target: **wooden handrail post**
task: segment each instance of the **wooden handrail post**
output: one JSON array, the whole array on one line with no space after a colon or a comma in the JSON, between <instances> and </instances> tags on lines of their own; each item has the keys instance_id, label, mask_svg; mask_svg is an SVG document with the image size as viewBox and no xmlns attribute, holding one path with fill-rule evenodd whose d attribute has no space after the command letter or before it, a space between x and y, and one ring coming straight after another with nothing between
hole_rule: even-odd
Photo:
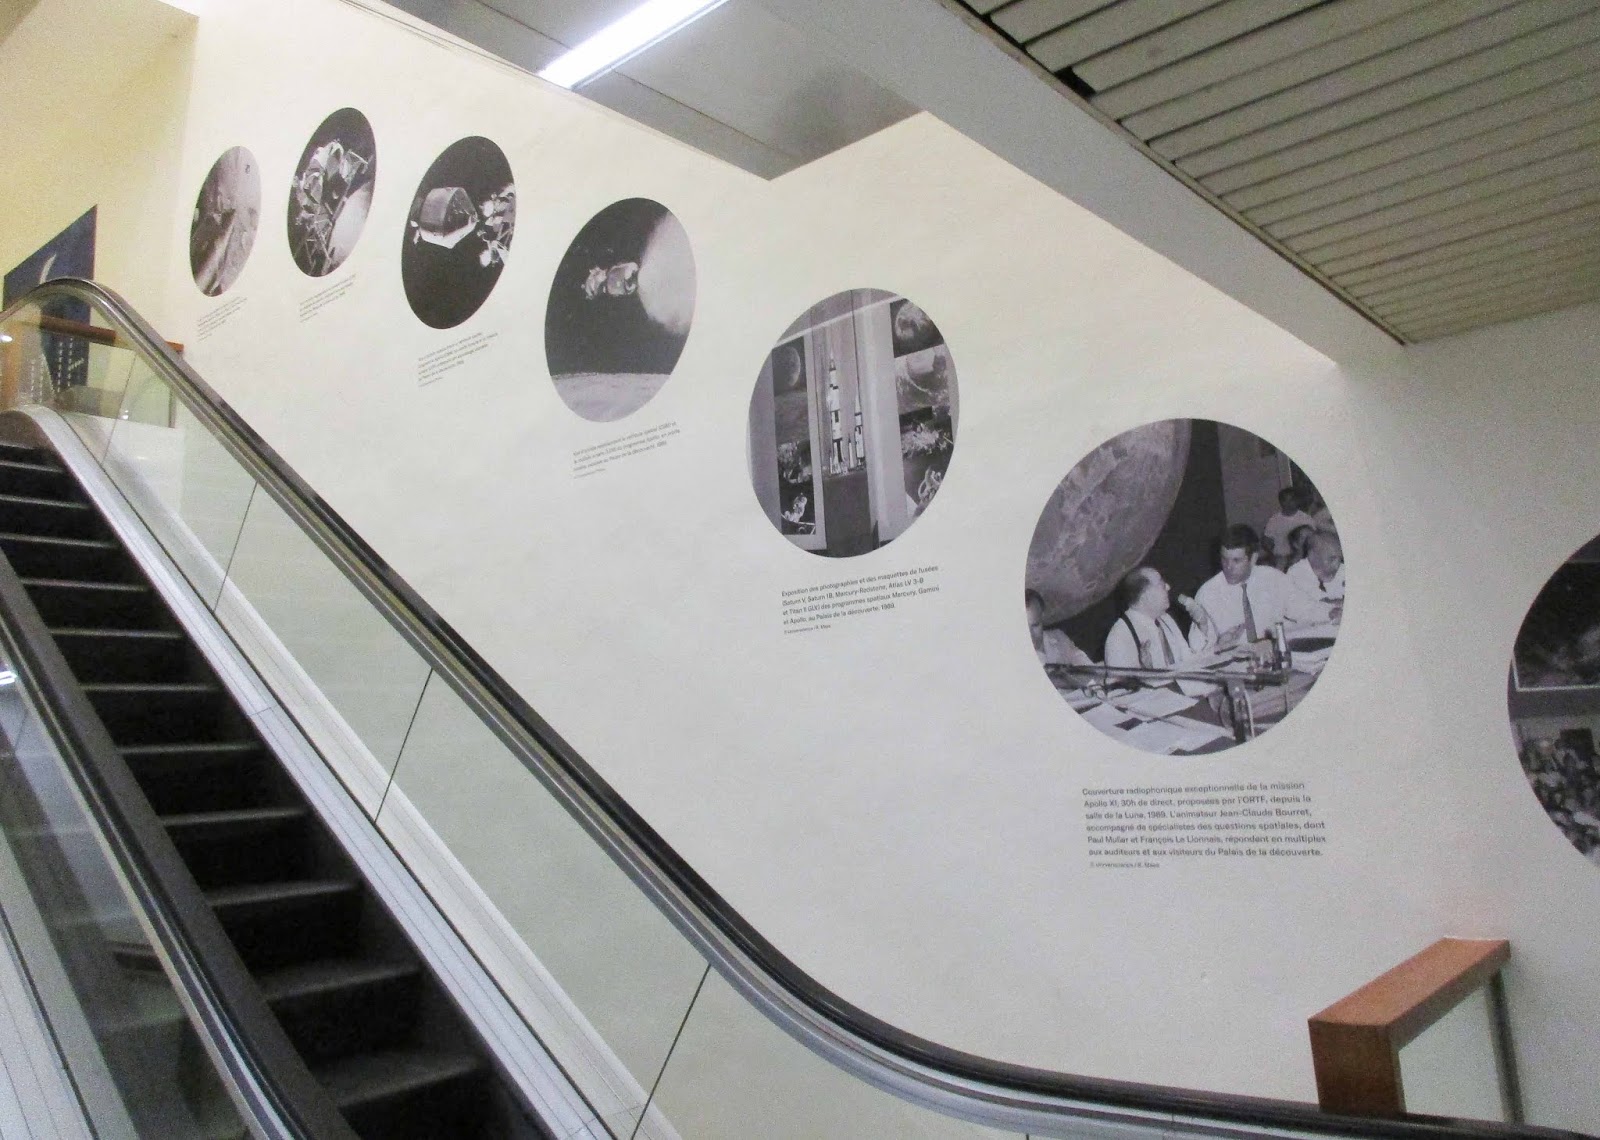
<instances>
[{"instance_id":1,"label":"wooden handrail post","mask_svg":"<svg viewBox=\"0 0 1600 1140\"><path fill-rule=\"evenodd\" d=\"M1444 938L1310 1018L1308 1024L1320 1107L1325 1111L1356 1115L1397 1116L1406 1112L1398 1051L1480 987L1493 982L1511 954L1506 940L1475 940ZM1493 1028L1497 1058L1501 1052L1498 1026ZM1512 1065L1510 1056L1500 1057L1501 1065ZM1514 1088L1514 1070L1508 1083Z\"/></svg>"}]
</instances>

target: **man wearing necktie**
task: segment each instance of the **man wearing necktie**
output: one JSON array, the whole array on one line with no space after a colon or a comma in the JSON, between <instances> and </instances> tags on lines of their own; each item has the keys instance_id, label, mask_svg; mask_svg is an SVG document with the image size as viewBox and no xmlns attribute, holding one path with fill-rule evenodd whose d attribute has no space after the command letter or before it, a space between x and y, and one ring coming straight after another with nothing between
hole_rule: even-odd
<instances>
[{"instance_id":1,"label":"man wearing necktie","mask_svg":"<svg viewBox=\"0 0 1600 1140\"><path fill-rule=\"evenodd\" d=\"M1158 669L1179 667L1196 655L1210 650L1215 632L1209 616L1194 600L1181 596L1177 599L1194 620L1189 636L1185 637L1168 611L1171 603L1170 587L1158 571L1150 567L1140 567L1127 574L1117 586L1117 602L1122 612L1107 636L1105 647L1105 664L1112 667Z\"/></svg>"},{"instance_id":2,"label":"man wearing necktie","mask_svg":"<svg viewBox=\"0 0 1600 1140\"><path fill-rule=\"evenodd\" d=\"M1218 632L1213 648L1221 649L1253 643L1270 635L1279 621L1291 624L1326 620L1326 611L1296 590L1284 573L1273 567L1255 563L1258 541L1255 531L1247 525L1230 526L1220 538L1220 572L1205 582L1196 592L1197 603L1208 613Z\"/></svg>"}]
</instances>

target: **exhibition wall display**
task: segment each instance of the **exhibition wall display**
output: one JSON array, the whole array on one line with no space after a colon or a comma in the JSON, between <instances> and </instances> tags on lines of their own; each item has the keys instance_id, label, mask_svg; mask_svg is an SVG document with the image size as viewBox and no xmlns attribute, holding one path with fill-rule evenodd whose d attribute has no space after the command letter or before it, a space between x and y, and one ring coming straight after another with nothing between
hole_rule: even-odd
<instances>
[{"instance_id":1,"label":"exhibition wall display","mask_svg":"<svg viewBox=\"0 0 1600 1140\"><path fill-rule=\"evenodd\" d=\"M433 328L452 328L473 316L494 289L508 256L516 225L516 190L510 166L500 148L488 139L474 136L455 141L436 158L418 184L407 222L400 266L406 295L416 318Z\"/></svg>"},{"instance_id":2,"label":"exhibition wall display","mask_svg":"<svg viewBox=\"0 0 1600 1140\"><path fill-rule=\"evenodd\" d=\"M196 197L189 234L189 263L194 282L205 296L215 297L227 291L243 271L253 249L260 218L261 182L257 161L248 149L236 145L216 158Z\"/></svg>"},{"instance_id":3,"label":"exhibition wall display","mask_svg":"<svg viewBox=\"0 0 1600 1140\"><path fill-rule=\"evenodd\" d=\"M1168 420L1136 427L1101 445L1075 465L1049 497L1028 550L1024 608L1036 655L1065 702L1103 734L1142 751L1189 755L1222 750L1255 738L1297 706L1315 683L1331 653L1344 610L1345 580L1342 546L1331 512L1307 476L1274 446L1246 430L1210 421Z\"/></svg>"},{"instance_id":4,"label":"exhibition wall display","mask_svg":"<svg viewBox=\"0 0 1600 1140\"><path fill-rule=\"evenodd\" d=\"M1590 950L1600 935L1600 881L1531 793L1508 737L1503 700L1517 626L1550 570L1596 530L1592 331L1498 333L1447 359L1418 353L1336 364L933 119L919 115L767 183L559 90L339 0L237 0L208 8L194 42L179 189L149 207L173 220L171 327L198 371L759 932L843 998L906 1030L979 1055L1066 1072L1258 1095L1314 1098L1304 1019L1443 934L1509 937L1516 949L1509 996L1531 1118L1576 1127L1600 1117L1600 1065L1586 1045L1600 1012ZM1275 715L1253 689L1244 716L1195 693L1181 715L1226 732L1200 747L1169 747L1155 715L1095 723L1065 706L1056 653L1166 667L1159 635L1112 647L1118 585L1139 569L1156 571L1174 603L1221 574L1225 532L1270 530L1249 576L1348 556L1357 577L1346 606L1330 573L1325 623L1284 620L1290 671L1320 662ZM601 972L614 949L525 911L524 883L543 849L515 772L487 775L467 751L382 761L387 813L411 802L483 899L535 954ZM336 108L358 108L382 161L361 238L328 246L326 277L310 277L287 240L240 248L251 174L277 194L301 185L315 129ZM293 28L364 47L332 75ZM1252 640L1241 608L1212 622L1268 662L1260 619ZM659 1059L616 1046L647 1090ZM247 147L222 184L204 191L220 153ZM1338 543L1299 544L1300 512ZM1189 832L1151 814L1182 798ZM1181 603L1166 612L1187 646L1190 617ZM310 629L305 653L349 637Z\"/></svg>"},{"instance_id":5,"label":"exhibition wall display","mask_svg":"<svg viewBox=\"0 0 1600 1140\"><path fill-rule=\"evenodd\" d=\"M323 277L337 269L349 257L362 233L371 208L377 172L376 145L371 125L358 109L342 108L323 121L309 140L297 164L289 194L287 218L289 248L296 265L310 277Z\"/></svg>"},{"instance_id":6,"label":"exhibition wall display","mask_svg":"<svg viewBox=\"0 0 1600 1140\"><path fill-rule=\"evenodd\" d=\"M904 532L930 505L944 479L954 447L957 412L956 370L941 332L916 304L880 289L856 289L830 297L812 307L786 329L763 363L750 406L750 477L766 518L797 547L829 557L849 557L876 550Z\"/></svg>"},{"instance_id":7,"label":"exhibition wall display","mask_svg":"<svg viewBox=\"0 0 1600 1140\"><path fill-rule=\"evenodd\" d=\"M664 206L645 199L630 199L607 206L584 226L563 256L550 289L545 318L545 349L553 383L566 406L587 420L609 422L628 416L648 402L666 382L681 356L693 320L696 291L695 265L689 239L681 223Z\"/></svg>"},{"instance_id":8,"label":"exhibition wall display","mask_svg":"<svg viewBox=\"0 0 1600 1140\"><path fill-rule=\"evenodd\" d=\"M1532 792L1552 822L1579 853L1600 867L1600 756L1596 749L1595 731L1600 725L1600 540L1588 542L1558 568L1536 597L1516 637L1510 670L1509 709L1518 754Z\"/></svg>"}]
</instances>

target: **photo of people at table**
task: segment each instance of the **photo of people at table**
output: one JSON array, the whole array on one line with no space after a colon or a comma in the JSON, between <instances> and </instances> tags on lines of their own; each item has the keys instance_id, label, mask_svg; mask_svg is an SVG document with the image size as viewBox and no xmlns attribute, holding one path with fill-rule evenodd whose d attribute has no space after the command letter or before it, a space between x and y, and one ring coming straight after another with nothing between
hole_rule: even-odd
<instances>
[{"instance_id":1,"label":"photo of people at table","mask_svg":"<svg viewBox=\"0 0 1600 1140\"><path fill-rule=\"evenodd\" d=\"M1549 818L1578 853L1600 866L1600 757L1594 737L1600 726L1600 537L1596 537L1577 550L1553 572L1532 601L1514 642L1508 687L1508 714L1522 767L1532 793Z\"/></svg>"},{"instance_id":2,"label":"photo of people at table","mask_svg":"<svg viewBox=\"0 0 1600 1140\"><path fill-rule=\"evenodd\" d=\"M1207 420L1166 420L1137 427L1106 442L1076 464L1051 494L1038 521L1028 553L1023 605L1037 661L1065 701L1102 733L1145 752L1177 755L1216 752L1253 739L1288 715L1312 688L1332 652L1346 603L1343 549L1335 520L1314 484L1292 460L1266 441L1242 428Z\"/></svg>"}]
</instances>

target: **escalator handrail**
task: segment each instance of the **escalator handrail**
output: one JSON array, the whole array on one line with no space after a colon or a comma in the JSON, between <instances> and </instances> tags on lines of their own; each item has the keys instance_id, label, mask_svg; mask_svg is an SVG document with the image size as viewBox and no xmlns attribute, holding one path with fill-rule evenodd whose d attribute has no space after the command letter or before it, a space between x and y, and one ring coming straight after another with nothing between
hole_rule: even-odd
<instances>
[{"instance_id":1,"label":"escalator handrail","mask_svg":"<svg viewBox=\"0 0 1600 1140\"><path fill-rule=\"evenodd\" d=\"M843 1068L892 1093L996 1127L1030 1131L1068 1127L1074 1118L1166 1128L1188 1124L1192 1132L1282 1131L1406 1140L1508 1140L1512 1137L1595 1140L1575 1131L1444 1118L1369 1119L1326 1114L1304 1103L1061 1073L983 1058L911 1034L862 1010L819 983L768 941L724 899L426 602L115 292L95 282L65 277L39 285L0 316L2 322L21 306L62 298L87 302L115 325L123 338L351 581L730 983L785 1030Z\"/></svg>"},{"instance_id":2,"label":"escalator handrail","mask_svg":"<svg viewBox=\"0 0 1600 1140\"><path fill-rule=\"evenodd\" d=\"M33 704L90 816L156 940L151 947L193 1013L193 1025L251 1123L271 1140L357 1140L338 1108L306 1067L263 998L216 915L197 886L4 552L0 552L0 650Z\"/></svg>"}]
</instances>

